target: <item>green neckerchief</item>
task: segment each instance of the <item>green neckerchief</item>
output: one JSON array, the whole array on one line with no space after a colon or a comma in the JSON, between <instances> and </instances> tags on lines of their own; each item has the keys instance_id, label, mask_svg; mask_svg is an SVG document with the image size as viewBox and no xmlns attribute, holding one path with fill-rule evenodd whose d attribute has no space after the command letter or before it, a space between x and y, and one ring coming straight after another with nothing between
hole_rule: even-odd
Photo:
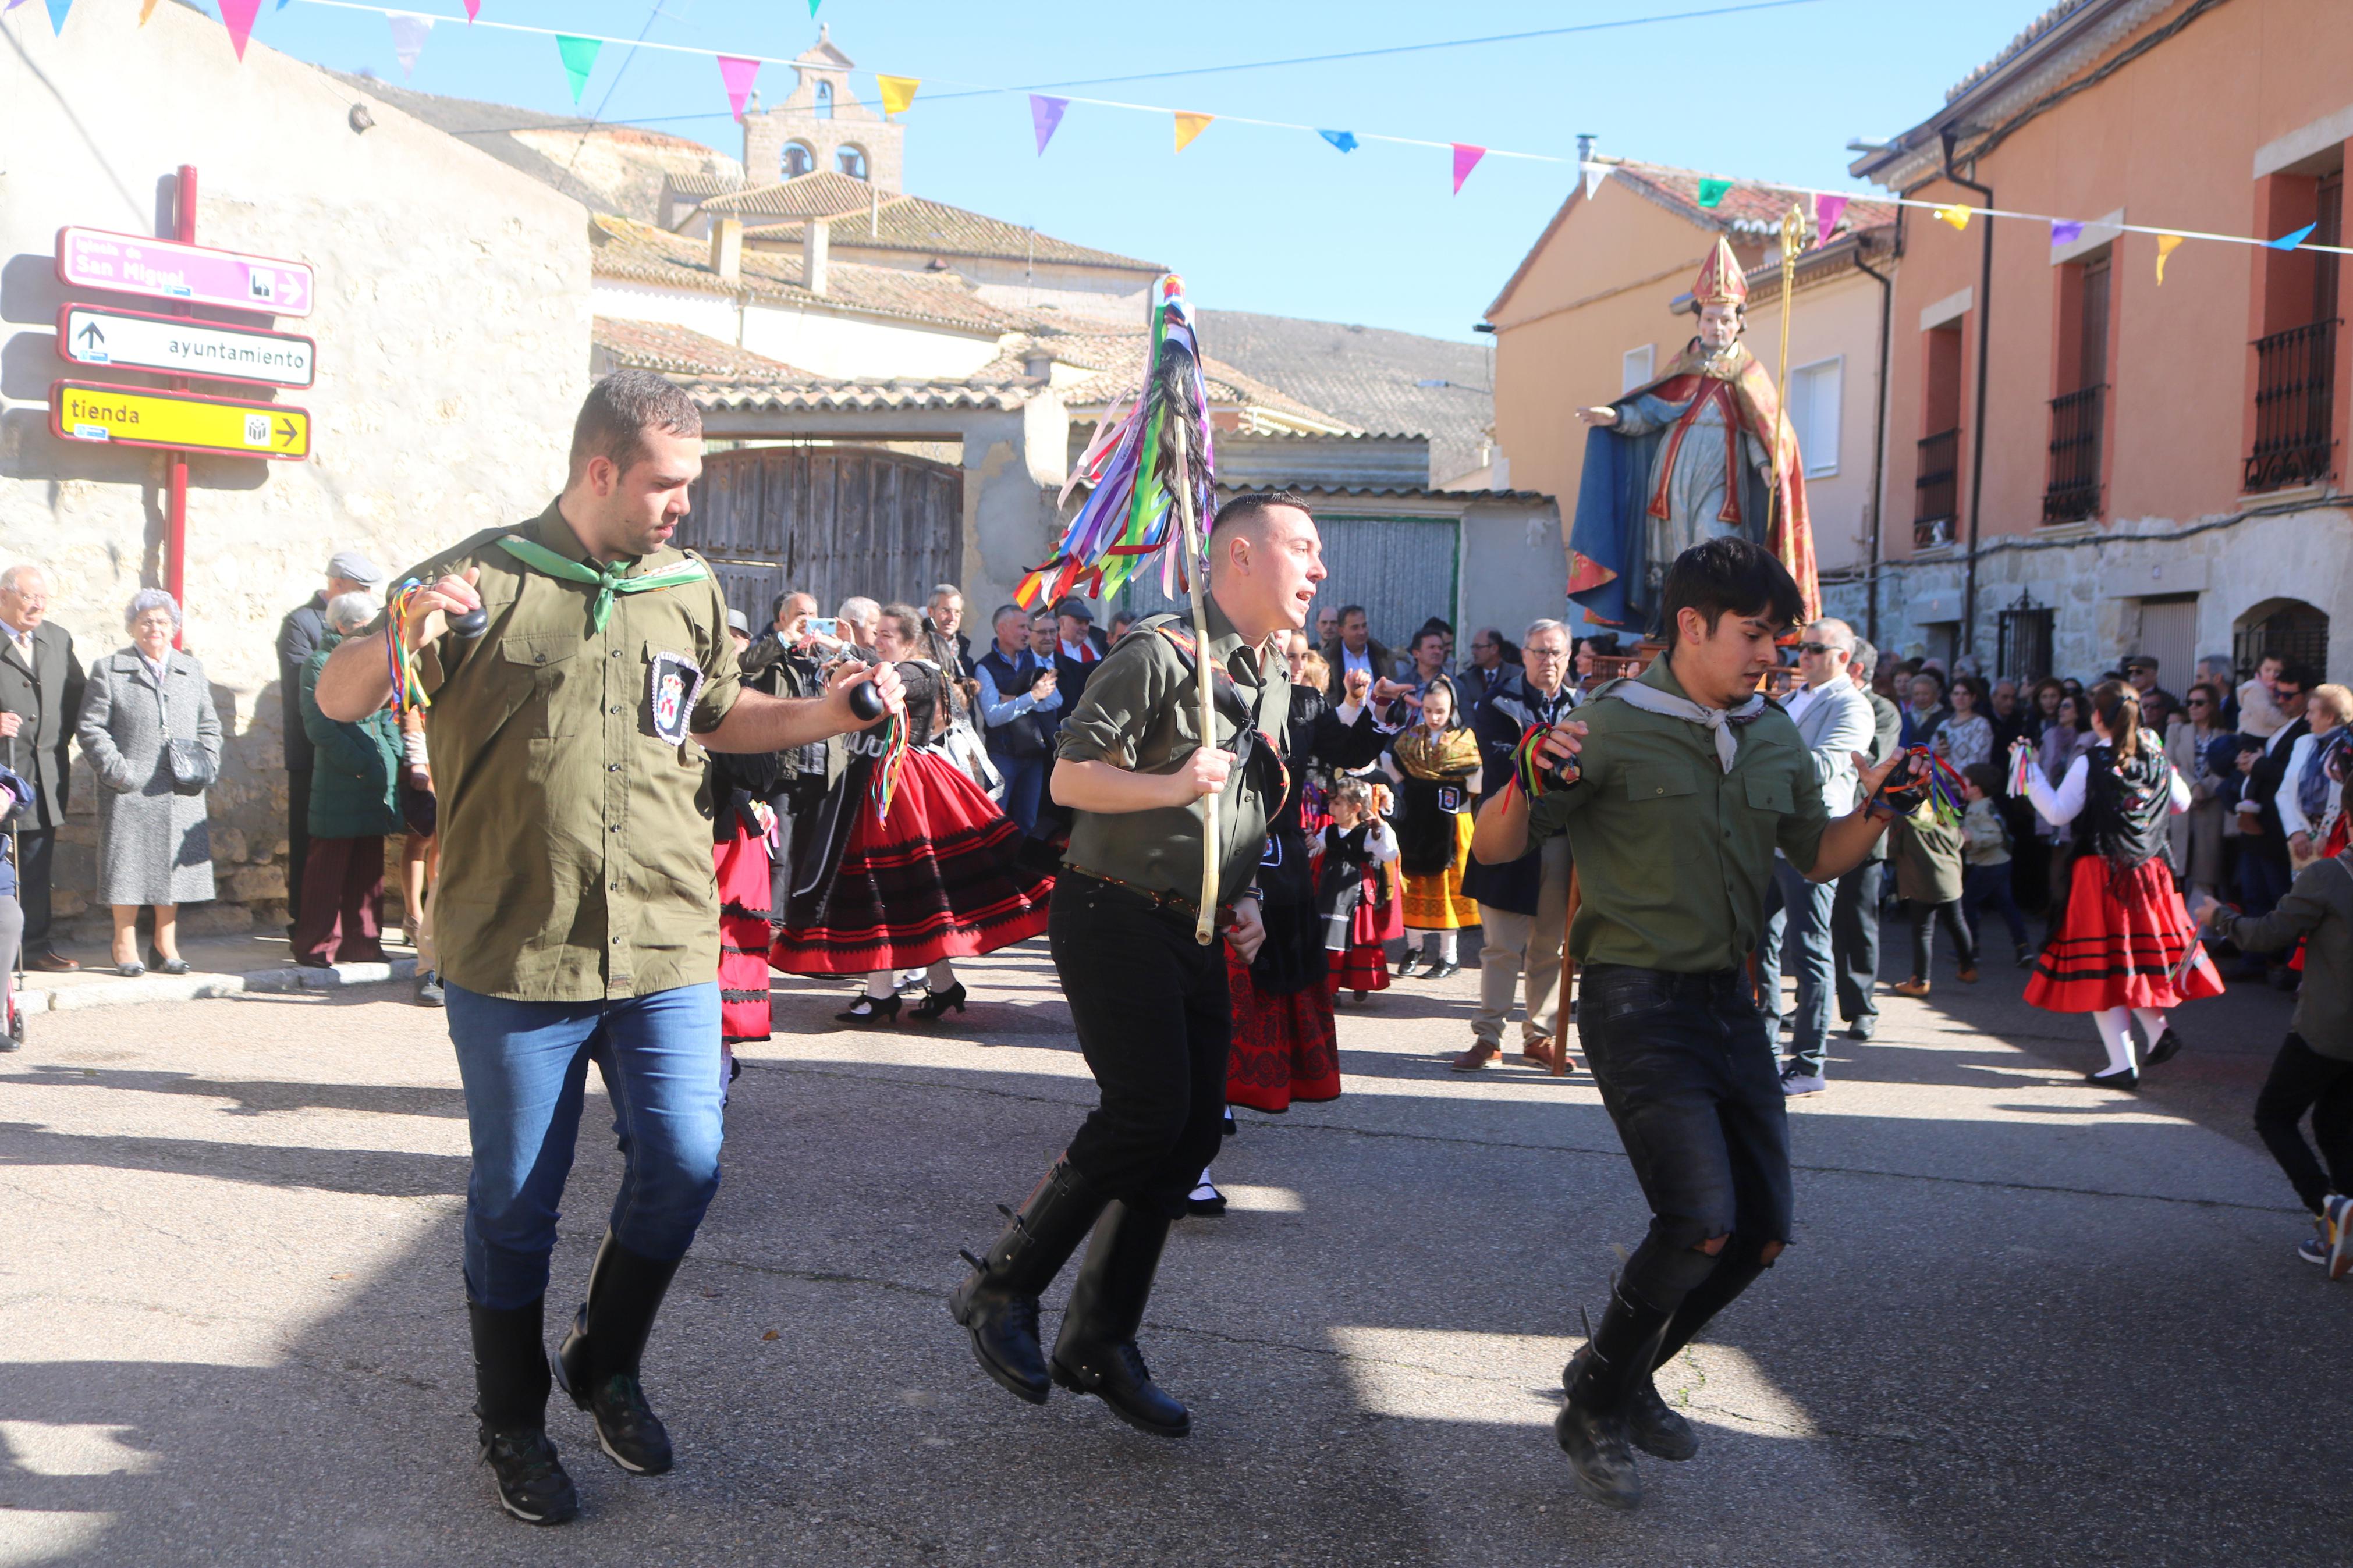
<instances>
[{"instance_id":1,"label":"green neckerchief","mask_svg":"<svg viewBox=\"0 0 2353 1568\"><path fill-rule=\"evenodd\" d=\"M633 577L626 576L629 565L617 561L598 569L566 557L533 541L516 535L504 535L496 542L516 558L558 579L590 585L597 589L589 611L593 630L602 633L608 620L615 595L665 589L707 579L706 569L692 559L674 567Z\"/></svg>"}]
</instances>

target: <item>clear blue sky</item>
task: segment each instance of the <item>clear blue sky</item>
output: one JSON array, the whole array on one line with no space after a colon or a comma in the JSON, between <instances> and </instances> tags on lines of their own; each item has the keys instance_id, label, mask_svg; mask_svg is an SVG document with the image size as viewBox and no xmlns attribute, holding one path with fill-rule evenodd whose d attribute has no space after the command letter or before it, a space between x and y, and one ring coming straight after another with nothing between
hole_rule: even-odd
<instances>
[{"instance_id":1,"label":"clear blue sky","mask_svg":"<svg viewBox=\"0 0 2353 1568\"><path fill-rule=\"evenodd\" d=\"M1018 5L965 0L823 0L820 16L859 68L926 79L907 122L906 188L916 194L1181 269L1198 305L1359 322L1463 340L1570 186L1574 166L1489 157L1453 196L1448 151L1369 143L1345 156L1311 133L1220 122L1176 156L1168 117L1075 104L1041 158L1023 95L949 97L948 80L1017 87L1453 39L1697 10L1739 0L1520 0L1447 6L1388 0L1197 0L1178 6L1035 0ZM1573 157L1577 132L1593 132L1602 151L1718 173L1845 187L1850 136L1893 133L1928 116L1948 87L2004 46L2048 1L1815 0L1785 9L1375 58L1071 88L1076 95ZM813 42L817 25L796 0L488 0L483 17L637 37L707 48L789 58ZM413 0L417 8L461 18L438 25L409 84L418 89L570 113L570 92L552 39L464 26L459 0ZM585 110L742 152L712 59L607 46L583 100ZM255 39L315 63L403 80L383 16L266 0ZM789 70L764 67L759 88L771 103L789 87Z\"/></svg>"}]
</instances>

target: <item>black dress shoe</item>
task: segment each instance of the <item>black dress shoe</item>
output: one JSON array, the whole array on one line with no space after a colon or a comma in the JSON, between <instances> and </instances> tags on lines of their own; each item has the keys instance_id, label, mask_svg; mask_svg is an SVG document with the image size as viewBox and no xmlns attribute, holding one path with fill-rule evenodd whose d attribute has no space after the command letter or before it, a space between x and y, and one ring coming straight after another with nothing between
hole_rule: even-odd
<instances>
[{"instance_id":1,"label":"black dress shoe","mask_svg":"<svg viewBox=\"0 0 2353 1568\"><path fill-rule=\"evenodd\" d=\"M146 959L149 967L157 973L168 975L182 975L191 972L191 964L182 957L164 958L159 951L151 947Z\"/></svg>"},{"instance_id":2,"label":"black dress shoe","mask_svg":"<svg viewBox=\"0 0 2353 1568\"><path fill-rule=\"evenodd\" d=\"M1847 1033L1849 1037L1860 1041L1869 1041L1875 1037L1876 1016L1866 1016L1853 1020L1848 1025Z\"/></svg>"},{"instance_id":3,"label":"black dress shoe","mask_svg":"<svg viewBox=\"0 0 2353 1568\"><path fill-rule=\"evenodd\" d=\"M961 982L954 982L944 992L934 992L926 988L920 1002L910 1010L910 1020L927 1022L937 1020L952 1008L961 1015L965 1010L966 992Z\"/></svg>"},{"instance_id":4,"label":"black dress shoe","mask_svg":"<svg viewBox=\"0 0 2353 1568\"><path fill-rule=\"evenodd\" d=\"M1441 980L1449 978L1461 972L1459 962L1449 960L1441 960L1424 973L1424 978L1431 980Z\"/></svg>"},{"instance_id":5,"label":"black dress shoe","mask_svg":"<svg viewBox=\"0 0 2353 1568\"><path fill-rule=\"evenodd\" d=\"M2169 1025L2151 1045L2142 1060L2143 1068L2159 1065L2170 1059L2183 1048L2183 1042Z\"/></svg>"},{"instance_id":6,"label":"black dress shoe","mask_svg":"<svg viewBox=\"0 0 2353 1568\"><path fill-rule=\"evenodd\" d=\"M835 1015L836 1020L863 1026L882 1023L895 1022L901 1005L901 998L895 994L881 997L861 994L849 1009Z\"/></svg>"},{"instance_id":7,"label":"black dress shoe","mask_svg":"<svg viewBox=\"0 0 2353 1568\"><path fill-rule=\"evenodd\" d=\"M2092 1086L2134 1092L2138 1088L2138 1072L2133 1068L2127 1068L2111 1071L2085 1074L2085 1081Z\"/></svg>"},{"instance_id":8,"label":"black dress shoe","mask_svg":"<svg viewBox=\"0 0 2353 1568\"><path fill-rule=\"evenodd\" d=\"M1700 1448L1696 1434L1689 1420L1666 1405L1651 1378L1636 1378L1629 1391L1621 1412L1626 1436L1641 1451L1669 1461L1683 1461L1694 1458ZM1574 1388L1581 1364L1590 1352L1582 1347L1563 1371L1563 1389Z\"/></svg>"}]
</instances>

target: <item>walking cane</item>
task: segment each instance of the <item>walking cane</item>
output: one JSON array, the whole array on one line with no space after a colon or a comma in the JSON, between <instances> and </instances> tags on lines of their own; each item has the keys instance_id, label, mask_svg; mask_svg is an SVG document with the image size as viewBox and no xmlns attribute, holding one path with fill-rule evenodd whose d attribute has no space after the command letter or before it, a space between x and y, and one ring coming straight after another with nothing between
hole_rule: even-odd
<instances>
[{"instance_id":1,"label":"walking cane","mask_svg":"<svg viewBox=\"0 0 2353 1568\"><path fill-rule=\"evenodd\" d=\"M1206 748L1215 744L1213 681L1204 595L1207 569L1198 540L1198 530L1189 480L1189 429L1186 419L1171 417L1164 435L1170 447L1172 472L1178 478L1168 487L1180 521L1196 648L1200 710L1200 744ZM1213 939L1220 866L1218 793L1201 796L1203 811L1203 886L1195 933L1197 942L1207 946Z\"/></svg>"}]
</instances>

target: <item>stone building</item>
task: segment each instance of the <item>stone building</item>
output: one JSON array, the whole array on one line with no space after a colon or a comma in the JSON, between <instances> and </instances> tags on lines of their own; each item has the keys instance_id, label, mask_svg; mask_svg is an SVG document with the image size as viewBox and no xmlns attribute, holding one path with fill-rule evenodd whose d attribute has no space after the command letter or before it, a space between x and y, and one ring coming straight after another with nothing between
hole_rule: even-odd
<instances>
[{"instance_id":1,"label":"stone building","mask_svg":"<svg viewBox=\"0 0 2353 1568\"><path fill-rule=\"evenodd\" d=\"M313 415L314 453L307 463L197 457L189 465L185 644L205 665L227 735L223 778L209 795L221 901L186 911L193 931L282 921L286 801L274 638L281 616L318 589L328 553L349 545L393 571L476 529L535 513L562 483L570 427L590 366L589 257L578 203L358 88L253 42L240 66L214 19L186 5L159 5L142 29L136 6L84 5L54 35L37 6L6 16L9 87L0 96L0 561L41 563L56 590L51 618L72 632L84 661L124 646L123 610L134 591L164 581L164 453L57 439L49 431L57 315L66 295L51 266L57 229L68 224L142 236L169 235L177 165L198 169L197 243L304 261L316 269L317 309L279 324L317 340L317 385L280 398ZM72 914L92 889L92 783L77 761L72 812L56 879L61 913ZM160 378L117 371L82 377L155 387Z\"/></svg>"},{"instance_id":2,"label":"stone building","mask_svg":"<svg viewBox=\"0 0 2353 1568\"><path fill-rule=\"evenodd\" d=\"M892 195L902 189L904 128L858 100L849 79L855 63L829 40L829 27L821 26L818 42L791 63L797 79L787 98L771 109L748 108L744 119L744 169L746 184L759 186L814 173L839 173L871 184L877 192Z\"/></svg>"}]
</instances>

